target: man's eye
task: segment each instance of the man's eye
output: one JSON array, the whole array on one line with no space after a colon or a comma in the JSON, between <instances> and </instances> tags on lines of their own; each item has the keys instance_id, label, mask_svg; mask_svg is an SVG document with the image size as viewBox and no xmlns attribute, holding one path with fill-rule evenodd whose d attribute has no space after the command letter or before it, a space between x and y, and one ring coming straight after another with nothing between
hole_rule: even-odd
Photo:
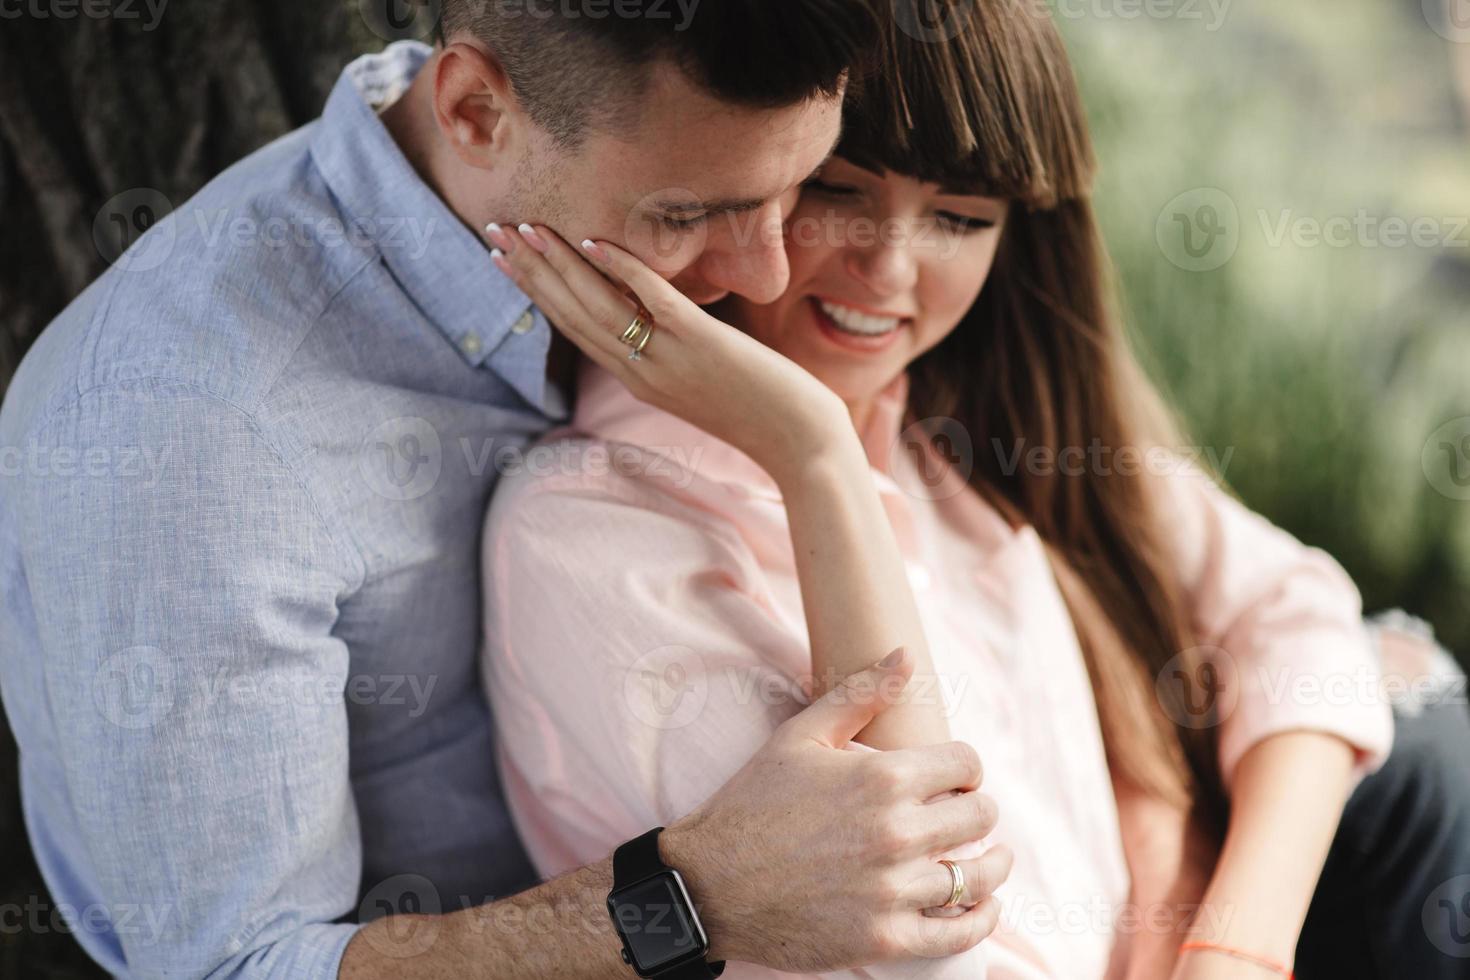
<instances>
[{"instance_id":1,"label":"man's eye","mask_svg":"<svg viewBox=\"0 0 1470 980\"><path fill-rule=\"evenodd\" d=\"M936 214L939 221L951 229L963 232L972 232L996 227L996 221L989 219L975 217L958 214L953 212L941 211Z\"/></svg>"},{"instance_id":2,"label":"man's eye","mask_svg":"<svg viewBox=\"0 0 1470 980\"><path fill-rule=\"evenodd\" d=\"M657 219L667 228L677 230L685 230L694 228L705 222L708 218L708 214L688 215L680 215L660 214Z\"/></svg>"}]
</instances>

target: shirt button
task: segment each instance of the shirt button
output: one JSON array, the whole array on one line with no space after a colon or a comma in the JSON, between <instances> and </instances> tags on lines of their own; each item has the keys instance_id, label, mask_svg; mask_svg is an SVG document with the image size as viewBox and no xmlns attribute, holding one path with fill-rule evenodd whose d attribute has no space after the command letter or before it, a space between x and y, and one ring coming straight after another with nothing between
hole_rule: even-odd
<instances>
[{"instance_id":1,"label":"shirt button","mask_svg":"<svg viewBox=\"0 0 1470 980\"><path fill-rule=\"evenodd\" d=\"M527 310L514 322L511 328L512 332L518 335L522 335L528 332L532 329L534 322L534 318L531 311Z\"/></svg>"},{"instance_id":2,"label":"shirt button","mask_svg":"<svg viewBox=\"0 0 1470 980\"><path fill-rule=\"evenodd\" d=\"M479 338L476 334L467 334L461 341L461 346L465 353L472 355L479 353L481 349L481 342Z\"/></svg>"}]
</instances>

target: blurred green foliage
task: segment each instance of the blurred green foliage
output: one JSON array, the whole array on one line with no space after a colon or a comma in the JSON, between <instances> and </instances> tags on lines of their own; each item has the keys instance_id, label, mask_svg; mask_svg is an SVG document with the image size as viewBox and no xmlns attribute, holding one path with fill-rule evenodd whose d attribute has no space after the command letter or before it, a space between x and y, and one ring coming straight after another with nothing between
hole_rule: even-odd
<instances>
[{"instance_id":1,"label":"blurred green foliage","mask_svg":"<svg viewBox=\"0 0 1470 980\"><path fill-rule=\"evenodd\" d=\"M1463 662L1470 660L1470 484L1470 432L1470 108L1455 81L1454 58L1470 65L1470 45L1452 43L1431 28L1423 3L1364 0L1300 4L1253 0L1158 3L1151 9L1168 15L1124 17L1148 6L1132 0L1049 0L1072 53L1098 144L1098 210L1122 286L1124 312L1148 367L1178 408L1192 440L1228 460L1223 475L1249 506L1342 562L1362 589L1368 611L1397 605L1426 618Z\"/></svg>"}]
</instances>

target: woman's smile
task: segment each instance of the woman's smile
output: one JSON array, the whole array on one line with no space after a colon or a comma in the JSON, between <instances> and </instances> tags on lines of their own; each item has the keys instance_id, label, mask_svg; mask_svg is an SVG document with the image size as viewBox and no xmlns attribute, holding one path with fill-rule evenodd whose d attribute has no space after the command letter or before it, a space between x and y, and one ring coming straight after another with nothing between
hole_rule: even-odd
<instances>
[{"instance_id":1,"label":"woman's smile","mask_svg":"<svg viewBox=\"0 0 1470 980\"><path fill-rule=\"evenodd\" d=\"M819 332L836 346L858 353L873 353L888 349L897 339L901 332L912 327L912 318L887 315L877 315L843 303L813 296L806 305Z\"/></svg>"}]
</instances>

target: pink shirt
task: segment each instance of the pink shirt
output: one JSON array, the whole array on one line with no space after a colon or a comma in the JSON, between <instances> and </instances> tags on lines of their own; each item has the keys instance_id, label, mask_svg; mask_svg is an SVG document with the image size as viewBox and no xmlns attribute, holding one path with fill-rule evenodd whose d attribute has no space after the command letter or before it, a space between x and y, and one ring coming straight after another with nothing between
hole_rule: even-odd
<instances>
[{"instance_id":1,"label":"pink shirt","mask_svg":"<svg viewBox=\"0 0 1470 980\"><path fill-rule=\"evenodd\" d=\"M612 375L587 366L571 428L552 434L501 482L489 512L484 549L487 608L485 675L499 731L499 762L514 820L539 870L548 877L603 858L621 842L685 815L718 789L804 701L794 681L810 670L810 656L785 511L774 483L750 458L683 421L639 402ZM1092 692L1072 624L1034 528L1013 529L975 494L952 482L926 483L913 458L897 451L905 388L902 379L888 391L865 433L875 480L907 563L954 737L972 743L985 763L984 790L1000 803L1001 823L980 847L1003 841L1016 853L1013 873L1000 891L1003 924L994 936L965 955L843 972L843 978L1102 978L1130 886ZM1220 729L1220 757L1228 781L1244 750L1269 734L1292 728L1335 732L1358 748L1358 779L1382 763L1393 737L1390 709L1377 693L1377 673L1353 584L1329 555L1302 545L1190 470L1172 477L1181 565L1201 643L1223 648L1226 677L1239 679ZM730 964L731 979L788 976L745 964Z\"/></svg>"}]
</instances>

